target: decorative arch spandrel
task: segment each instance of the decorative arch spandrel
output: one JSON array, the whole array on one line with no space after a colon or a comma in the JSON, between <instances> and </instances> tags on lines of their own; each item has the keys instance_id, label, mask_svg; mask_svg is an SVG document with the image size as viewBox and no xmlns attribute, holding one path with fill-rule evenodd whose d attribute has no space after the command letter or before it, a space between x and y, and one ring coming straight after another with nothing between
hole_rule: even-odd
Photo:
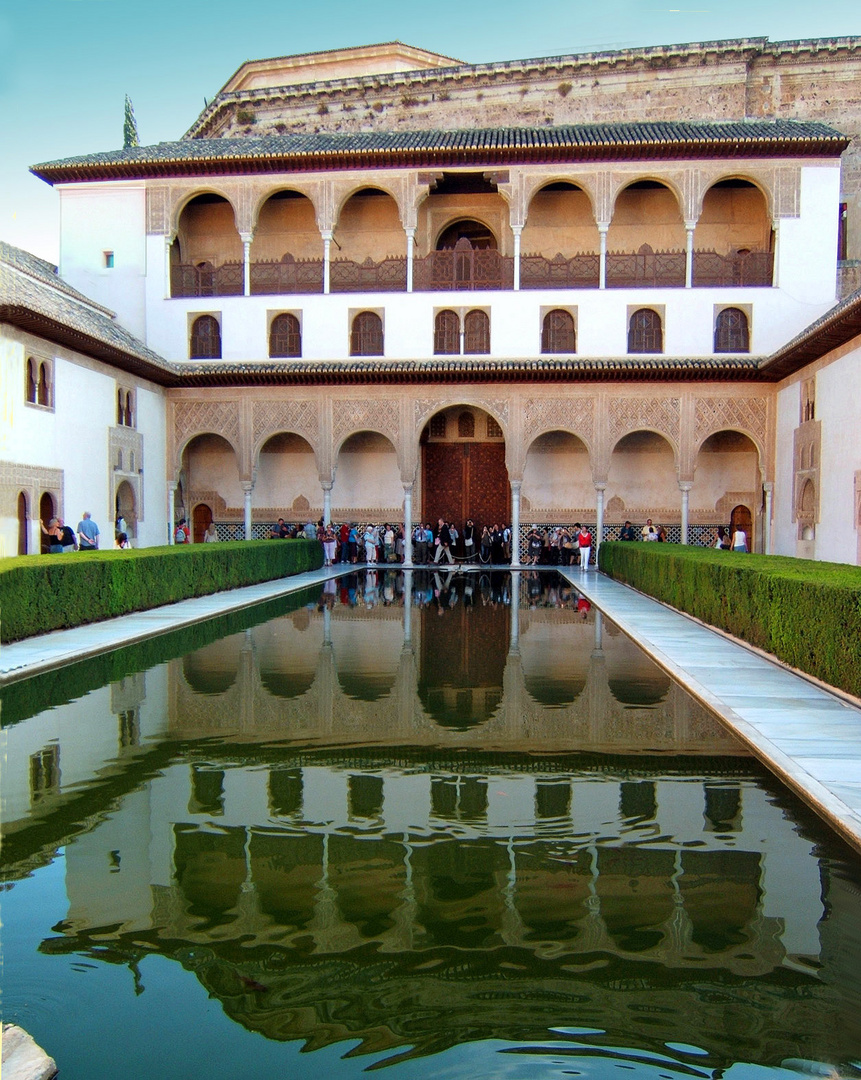
<instances>
[{"instance_id":1,"label":"decorative arch spandrel","mask_svg":"<svg viewBox=\"0 0 861 1080\"><path fill-rule=\"evenodd\" d=\"M191 440L199 435L214 434L221 436L231 445L240 465L244 458L244 441L240 413L240 403L236 400L219 401L215 400L180 400L173 403L173 439L174 445L172 458L174 465L173 475L178 475L181 469L184 450Z\"/></svg>"}]
</instances>

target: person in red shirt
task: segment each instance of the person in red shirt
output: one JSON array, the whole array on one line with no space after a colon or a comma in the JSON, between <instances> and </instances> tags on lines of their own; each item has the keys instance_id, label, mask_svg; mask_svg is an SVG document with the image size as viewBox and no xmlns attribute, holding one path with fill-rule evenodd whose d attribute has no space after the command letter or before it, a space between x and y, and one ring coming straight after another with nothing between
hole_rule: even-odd
<instances>
[{"instance_id":1,"label":"person in red shirt","mask_svg":"<svg viewBox=\"0 0 861 1080\"><path fill-rule=\"evenodd\" d=\"M592 535L585 526L579 526L577 540L579 548L580 558L580 571L585 572L588 568L591 553L592 541Z\"/></svg>"}]
</instances>

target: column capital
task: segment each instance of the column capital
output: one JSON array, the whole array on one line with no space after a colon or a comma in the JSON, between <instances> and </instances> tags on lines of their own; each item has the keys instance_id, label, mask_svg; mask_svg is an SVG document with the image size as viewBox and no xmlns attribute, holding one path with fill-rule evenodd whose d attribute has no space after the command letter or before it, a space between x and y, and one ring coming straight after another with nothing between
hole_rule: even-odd
<instances>
[{"instance_id":1,"label":"column capital","mask_svg":"<svg viewBox=\"0 0 861 1080\"><path fill-rule=\"evenodd\" d=\"M605 234L609 231L610 223L608 220L607 222L596 222L599 234Z\"/></svg>"},{"instance_id":2,"label":"column capital","mask_svg":"<svg viewBox=\"0 0 861 1080\"><path fill-rule=\"evenodd\" d=\"M775 485L774 481L765 481L762 485L764 491L768 493L772 493L774 489Z\"/></svg>"},{"instance_id":3,"label":"column capital","mask_svg":"<svg viewBox=\"0 0 861 1080\"><path fill-rule=\"evenodd\" d=\"M682 492L688 492L692 489L693 483L692 481L684 480L678 480L678 486Z\"/></svg>"},{"instance_id":4,"label":"column capital","mask_svg":"<svg viewBox=\"0 0 861 1080\"><path fill-rule=\"evenodd\" d=\"M249 231L240 231L239 236L245 246L251 243L253 239L253 232Z\"/></svg>"},{"instance_id":5,"label":"column capital","mask_svg":"<svg viewBox=\"0 0 861 1080\"><path fill-rule=\"evenodd\" d=\"M596 491L602 492L606 490L607 486L607 482L602 481L598 481L593 484Z\"/></svg>"},{"instance_id":6,"label":"column capital","mask_svg":"<svg viewBox=\"0 0 861 1080\"><path fill-rule=\"evenodd\" d=\"M411 493L414 487L414 481L402 481L402 486L405 493Z\"/></svg>"},{"instance_id":7,"label":"column capital","mask_svg":"<svg viewBox=\"0 0 861 1080\"><path fill-rule=\"evenodd\" d=\"M325 491L331 491L335 482L331 480L320 480L321 488Z\"/></svg>"},{"instance_id":8,"label":"column capital","mask_svg":"<svg viewBox=\"0 0 861 1080\"><path fill-rule=\"evenodd\" d=\"M520 491L522 487L522 480L518 479L510 479L510 486L513 491Z\"/></svg>"},{"instance_id":9,"label":"column capital","mask_svg":"<svg viewBox=\"0 0 861 1080\"><path fill-rule=\"evenodd\" d=\"M321 236L324 241L331 241L333 237L333 229L320 229Z\"/></svg>"},{"instance_id":10,"label":"column capital","mask_svg":"<svg viewBox=\"0 0 861 1080\"><path fill-rule=\"evenodd\" d=\"M692 233L695 229L698 221L692 220L686 220L684 224L685 224L685 228L688 233Z\"/></svg>"},{"instance_id":11,"label":"column capital","mask_svg":"<svg viewBox=\"0 0 861 1080\"><path fill-rule=\"evenodd\" d=\"M254 480L241 480L241 486L244 493L248 494L252 492L254 487Z\"/></svg>"}]
</instances>

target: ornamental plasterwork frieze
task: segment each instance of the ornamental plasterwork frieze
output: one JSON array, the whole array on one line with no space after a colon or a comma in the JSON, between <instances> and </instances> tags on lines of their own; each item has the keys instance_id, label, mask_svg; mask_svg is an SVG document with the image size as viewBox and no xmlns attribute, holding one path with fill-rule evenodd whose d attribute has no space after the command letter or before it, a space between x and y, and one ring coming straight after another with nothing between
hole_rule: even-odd
<instances>
[{"instance_id":1,"label":"ornamental plasterwork frieze","mask_svg":"<svg viewBox=\"0 0 861 1080\"><path fill-rule=\"evenodd\" d=\"M221 436L231 443L239 456L241 448L240 413L238 401L180 401L174 403L174 439L175 455L195 436L205 434L215 434Z\"/></svg>"},{"instance_id":2,"label":"ornamental plasterwork frieze","mask_svg":"<svg viewBox=\"0 0 861 1080\"><path fill-rule=\"evenodd\" d=\"M555 429L568 431L582 439L590 450L594 439L594 426L595 398L589 397L541 398L527 398L522 404L523 443L525 448L539 435Z\"/></svg>"},{"instance_id":3,"label":"ornamental plasterwork frieze","mask_svg":"<svg viewBox=\"0 0 861 1080\"><path fill-rule=\"evenodd\" d=\"M339 447L345 438L352 434L366 430L376 431L389 439L398 451L401 443L400 416L400 402L396 399L371 399L355 400L334 400L332 407L333 446Z\"/></svg>"},{"instance_id":4,"label":"ornamental plasterwork frieze","mask_svg":"<svg viewBox=\"0 0 861 1080\"><path fill-rule=\"evenodd\" d=\"M318 439L320 430L319 405L316 399L284 401L254 401L253 406L253 415L252 424L254 448L258 449L272 435L283 432L294 432L301 435L314 445Z\"/></svg>"},{"instance_id":5,"label":"ornamental plasterwork frieze","mask_svg":"<svg viewBox=\"0 0 861 1080\"><path fill-rule=\"evenodd\" d=\"M756 442L761 455L765 448L768 420L768 399L759 397L700 397L695 400L695 426L694 439L697 450L710 435L723 430L737 430L749 435Z\"/></svg>"},{"instance_id":6,"label":"ornamental plasterwork frieze","mask_svg":"<svg viewBox=\"0 0 861 1080\"><path fill-rule=\"evenodd\" d=\"M661 398L615 397L610 401L608 411L610 442L611 447L627 434L639 430L650 430L668 436L678 448L680 436L680 399L675 397Z\"/></svg>"},{"instance_id":7,"label":"ornamental plasterwork frieze","mask_svg":"<svg viewBox=\"0 0 861 1080\"><path fill-rule=\"evenodd\" d=\"M39 510L39 500L42 494L47 492L54 496L56 501L55 512L62 517L65 512L63 504L64 478L63 470L25 464L0 462L0 515L15 519L18 512L17 502L19 493L23 491L27 494L30 518L37 518Z\"/></svg>"}]
</instances>

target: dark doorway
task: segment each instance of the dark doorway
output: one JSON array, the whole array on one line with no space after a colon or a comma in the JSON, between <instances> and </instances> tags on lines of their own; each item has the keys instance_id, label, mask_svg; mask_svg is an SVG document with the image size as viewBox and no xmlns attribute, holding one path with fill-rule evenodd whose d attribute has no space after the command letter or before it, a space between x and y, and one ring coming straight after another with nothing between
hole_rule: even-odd
<instances>
[{"instance_id":1,"label":"dark doorway","mask_svg":"<svg viewBox=\"0 0 861 1080\"><path fill-rule=\"evenodd\" d=\"M736 529L740 529L744 531L747 537L749 551L754 551L754 540L752 519L750 509L743 505L737 505L732 511L730 525L730 537L734 533Z\"/></svg>"},{"instance_id":2,"label":"dark doorway","mask_svg":"<svg viewBox=\"0 0 861 1080\"><path fill-rule=\"evenodd\" d=\"M422 454L422 486L423 496L422 517L434 523L440 517L452 522L459 528L470 516L480 530L483 525L508 524L510 515L509 481L505 459L505 445L501 442L429 442L424 444Z\"/></svg>"},{"instance_id":3,"label":"dark doorway","mask_svg":"<svg viewBox=\"0 0 861 1080\"><path fill-rule=\"evenodd\" d=\"M42 524L46 529L50 520L56 516L55 502L51 494L46 492L41 495L39 506L39 516ZM41 554L48 553L51 541L49 537L43 532L41 534Z\"/></svg>"},{"instance_id":4,"label":"dark doorway","mask_svg":"<svg viewBox=\"0 0 861 1080\"><path fill-rule=\"evenodd\" d=\"M17 505L18 535L18 555L26 555L28 552L28 537L29 517L26 493L20 492L18 496Z\"/></svg>"},{"instance_id":5,"label":"dark doorway","mask_svg":"<svg viewBox=\"0 0 861 1080\"><path fill-rule=\"evenodd\" d=\"M211 508L206 504L197 504L194 508L193 512L192 533L194 543L203 543L205 533L213 519Z\"/></svg>"}]
</instances>

